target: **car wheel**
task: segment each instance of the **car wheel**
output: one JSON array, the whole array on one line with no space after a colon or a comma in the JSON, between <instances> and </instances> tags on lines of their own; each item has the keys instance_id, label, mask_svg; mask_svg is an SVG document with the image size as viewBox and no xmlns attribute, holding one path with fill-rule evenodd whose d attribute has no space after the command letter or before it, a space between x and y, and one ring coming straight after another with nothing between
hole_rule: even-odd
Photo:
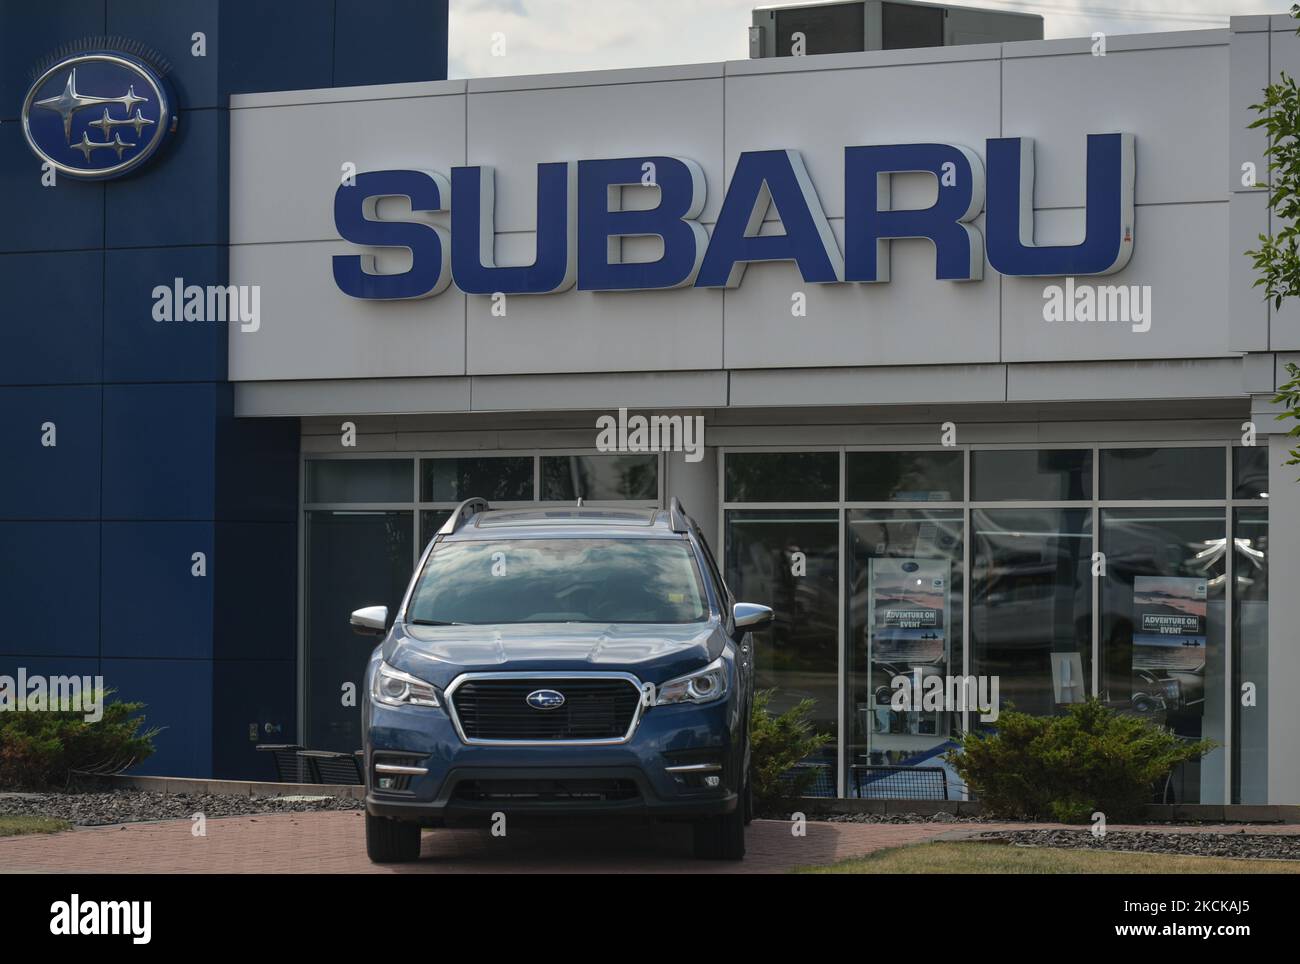
<instances>
[{"instance_id":1,"label":"car wheel","mask_svg":"<svg viewBox=\"0 0 1300 964\"><path fill-rule=\"evenodd\" d=\"M366 814L365 821L367 854L371 861L377 863L396 863L411 862L419 859L421 847L421 827L416 823Z\"/></svg>"},{"instance_id":2,"label":"car wheel","mask_svg":"<svg viewBox=\"0 0 1300 964\"><path fill-rule=\"evenodd\" d=\"M708 860L741 860L745 854L745 824L743 804L738 803L736 809L730 813L697 821L694 825L694 854L696 858Z\"/></svg>"}]
</instances>

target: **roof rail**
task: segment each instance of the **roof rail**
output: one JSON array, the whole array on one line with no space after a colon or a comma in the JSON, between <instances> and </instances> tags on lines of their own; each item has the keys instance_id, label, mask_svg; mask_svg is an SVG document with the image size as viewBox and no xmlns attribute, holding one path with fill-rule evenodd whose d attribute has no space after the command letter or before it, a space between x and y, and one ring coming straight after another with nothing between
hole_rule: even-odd
<instances>
[{"instance_id":1,"label":"roof rail","mask_svg":"<svg viewBox=\"0 0 1300 964\"><path fill-rule=\"evenodd\" d=\"M463 501L453 510L451 515L438 530L438 535L449 535L458 530L467 519L477 512L487 511L491 508L484 498L470 498Z\"/></svg>"},{"instance_id":2,"label":"roof rail","mask_svg":"<svg viewBox=\"0 0 1300 964\"><path fill-rule=\"evenodd\" d=\"M669 512L671 531L682 533L687 533L690 529L690 521L680 500L674 495L670 501Z\"/></svg>"}]
</instances>

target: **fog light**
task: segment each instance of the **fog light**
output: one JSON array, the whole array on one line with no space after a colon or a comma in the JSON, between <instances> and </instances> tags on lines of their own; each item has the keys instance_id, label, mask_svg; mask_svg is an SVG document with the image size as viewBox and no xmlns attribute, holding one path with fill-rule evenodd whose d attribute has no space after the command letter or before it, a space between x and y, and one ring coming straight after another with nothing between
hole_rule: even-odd
<instances>
[{"instance_id":1,"label":"fog light","mask_svg":"<svg viewBox=\"0 0 1300 964\"><path fill-rule=\"evenodd\" d=\"M716 775L708 775L704 777L704 783L706 787L715 788L720 785L720 776Z\"/></svg>"},{"instance_id":2,"label":"fog light","mask_svg":"<svg viewBox=\"0 0 1300 964\"><path fill-rule=\"evenodd\" d=\"M378 777L378 787L381 789L394 789L397 784L397 778L390 776Z\"/></svg>"}]
</instances>

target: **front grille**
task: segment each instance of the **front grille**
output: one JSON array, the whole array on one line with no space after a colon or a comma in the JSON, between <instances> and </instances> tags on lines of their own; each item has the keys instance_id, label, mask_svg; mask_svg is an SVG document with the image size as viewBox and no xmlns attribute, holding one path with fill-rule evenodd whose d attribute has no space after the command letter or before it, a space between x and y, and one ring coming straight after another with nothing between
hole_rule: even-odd
<instances>
[{"instance_id":1,"label":"front grille","mask_svg":"<svg viewBox=\"0 0 1300 964\"><path fill-rule=\"evenodd\" d=\"M635 781L628 779L498 779L494 780L466 780L458 784L454 795L456 799L469 802L487 802L491 801L549 803L586 802L613 802L635 800L641 796Z\"/></svg>"},{"instance_id":2,"label":"front grille","mask_svg":"<svg viewBox=\"0 0 1300 964\"><path fill-rule=\"evenodd\" d=\"M629 680L621 678L578 678L467 679L456 688L450 700L466 740L549 741L580 741L621 740L628 734L641 696L639 689ZM540 710L526 703L526 696L539 689L555 690L564 695L565 701L560 708Z\"/></svg>"}]
</instances>

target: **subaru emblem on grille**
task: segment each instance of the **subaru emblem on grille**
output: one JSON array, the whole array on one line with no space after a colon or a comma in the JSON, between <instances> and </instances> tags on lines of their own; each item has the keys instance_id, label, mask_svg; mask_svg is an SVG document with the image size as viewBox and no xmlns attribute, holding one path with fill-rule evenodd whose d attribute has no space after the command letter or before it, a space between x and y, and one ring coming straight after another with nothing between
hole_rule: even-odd
<instances>
[{"instance_id":1,"label":"subaru emblem on grille","mask_svg":"<svg viewBox=\"0 0 1300 964\"><path fill-rule=\"evenodd\" d=\"M535 709L542 710L552 710L563 706L566 701L565 695L555 690L549 689L539 689L528 694L525 699L526 703Z\"/></svg>"}]
</instances>

